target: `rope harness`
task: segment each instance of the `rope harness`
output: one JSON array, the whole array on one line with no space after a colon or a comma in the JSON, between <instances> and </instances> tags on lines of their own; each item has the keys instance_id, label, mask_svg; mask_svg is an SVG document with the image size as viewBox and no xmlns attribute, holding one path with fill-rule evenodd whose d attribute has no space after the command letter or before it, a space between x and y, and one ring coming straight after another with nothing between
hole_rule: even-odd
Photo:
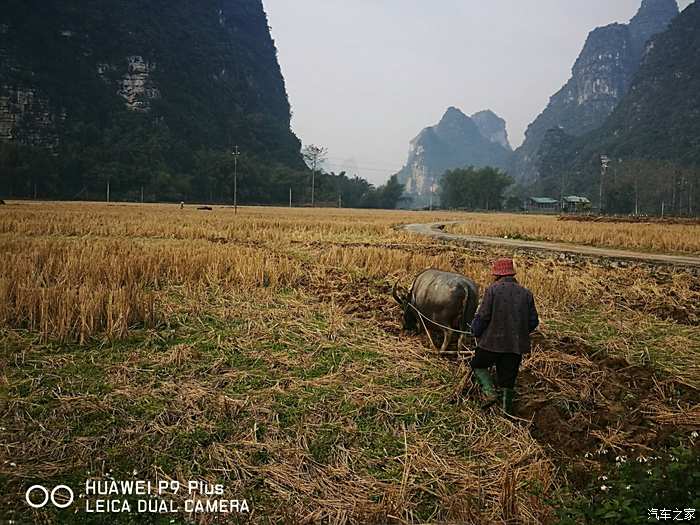
<instances>
[{"instance_id":1,"label":"rope harness","mask_svg":"<svg viewBox=\"0 0 700 525\"><path fill-rule=\"evenodd\" d=\"M470 331L464 331L445 326L433 320L426 316L414 305L410 302L407 302L408 305L415 310L417 314L421 317L422 320L426 320L435 325L445 330L473 337L473 333Z\"/></svg>"}]
</instances>

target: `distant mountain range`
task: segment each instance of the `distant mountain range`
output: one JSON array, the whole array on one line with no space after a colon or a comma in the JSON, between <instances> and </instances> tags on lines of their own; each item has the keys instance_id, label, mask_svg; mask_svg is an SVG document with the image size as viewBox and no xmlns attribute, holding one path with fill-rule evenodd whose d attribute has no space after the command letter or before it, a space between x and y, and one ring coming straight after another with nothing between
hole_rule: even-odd
<instances>
[{"instance_id":1,"label":"distant mountain range","mask_svg":"<svg viewBox=\"0 0 700 525\"><path fill-rule=\"evenodd\" d=\"M157 2L145 0L6 0L0 20L0 197L103 198L108 185L115 199L231 201L234 145L240 146L240 202L286 203L292 187L299 203L308 202L309 173L300 156L300 142L290 129L290 105L261 0L216 0ZM411 206L425 206L440 175L450 168L493 166L507 172L516 180L519 193L559 194L565 190L591 196L598 190L601 153L613 158L620 185L634 161L664 163L643 179L676 207L682 193L690 210L700 191L686 167L700 167L700 60L698 4L694 2L679 15L676 0L644 0L629 24L613 24L591 31L566 85L552 96L546 109L529 125L524 143L513 152L508 139L505 121L489 109L470 116L451 106L436 125L425 128L411 141L405 167L384 188L392 196L400 183ZM354 202L389 202L376 197L364 181L328 178L318 184L319 198L336 200L338 193L359 195ZM610 197L610 203L629 208L629 199ZM631 190L622 184L617 191L621 195Z\"/></svg>"},{"instance_id":2,"label":"distant mountain range","mask_svg":"<svg viewBox=\"0 0 700 525\"><path fill-rule=\"evenodd\" d=\"M669 161L683 165L700 166L700 6L697 2L688 6L672 23L668 31L654 37L650 42L642 64L630 88L615 110L602 126L588 135L585 140L578 140L578 158L581 163L596 157L598 150L612 157L627 158L644 158Z\"/></svg>"},{"instance_id":3,"label":"distant mountain range","mask_svg":"<svg viewBox=\"0 0 700 525\"><path fill-rule=\"evenodd\" d=\"M671 50L663 51L663 60L655 47L668 38L669 33L692 33L692 22L685 30L674 24L669 32L664 33L679 12L676 0L643 0L638 11L628 24L612 24L591 31L572 69L572 75L567 84L552 96L546 108L528 127L523 144L513 152L508 141L505 121L489 110L468 117L456 108L449 108L438 125L425 129L411 141L407 163L398 175L414 205L423 206L432 186L447 169L469 166L481 167L488 165L507 171L523 193L538 191L555 191L551 184L545 184L543 178L561 177L561 169L569 170L572 163L590 162L597 155L599 163L600 148L616 152L616 147L601 145L615 137L625 137L624 144L634 143L640 129L630 123L640 121L639 108L654 106L658 123L672 119L676 108L682 108L686 115L693 115L698 106L692 93L673 92L682 89L682 83L659 79L663 72L659 64L651 66L655 61L670 60ZM674 158L692 158L695 154L695 136L685 129L682 133L676 120L676 130L672 149ZM688 63L693 57L692 36L677 34L674 38L685 39L685 46L677 49ZM672 108L666 106L661 98L651 101L660 86L666 86L665 98L684 97ZM578 177L576 191L591 194L594 190L590 177ZM657 70L653 80L641 80L652 66ZM698 77L690 64L686 73L690 79ZM689 18L697 7L693 4L691 14L684 13L684 18ZM659 151L657 147L648 147L647 152ZM625 114L626 124L621 123Z\"/></svg>"},{"instance_id":4,"label":"distant mountain range","mask_svg":"<svg viewBox=\"0 0 700 525\"><path fill-rule=\"evenodd\" d=\"M547 108L528 126L523 144L515 152L509 172L520 184L528 184L537 180L539 157L538 152L547 131L554 128L560 128L568 135L581 136L600 127L628 91L645 52L645 47L650 38L666 29L671 21L678 13L677 0L643 0L639 10L628 24L613 24L593 30L589 35L581 53L573 66L571 77L564 87L552 96Z\"/></svg>"},{"instance_id":5,"label":"distant mountain range","mask_svg":"<svg viewBox=\"0 0 700 525\"><path fill-rule=\"evenodd\" d=\"M508 141L505 121L489 110L482 111L469 117L456 107L449 107L437 125L425 128L410 142L409 154L405 166L398 174L398 181L404 185L408 204L414 207L425 206L430 199L431 189L446 170L468 166L480 167L491 166L505 170L509 165L512 149Z\"/></svg>"},{"instance_id":6,"label":"distant mountain range","mask_svg":"<svg viewBox=\"0 0 700 525\"><path fill-rule=\"evenodd\" d=\"M659 214L662 203L667 211L689 213L700 209L700 5L696 2L688 6L671 24L667 31L653 37L649 43L641 65L628 90L612 113L599 128L577 137L560 128L548 131L540 150L538 186L551 193L558 193L563 184L566 191L572 190L590 194L599 186L601 174L601 154L607 155L612 164L603 183L606 190L603 205L616 211L632 211L642 200L642 212Z\"/></svg>"}]
</instances>

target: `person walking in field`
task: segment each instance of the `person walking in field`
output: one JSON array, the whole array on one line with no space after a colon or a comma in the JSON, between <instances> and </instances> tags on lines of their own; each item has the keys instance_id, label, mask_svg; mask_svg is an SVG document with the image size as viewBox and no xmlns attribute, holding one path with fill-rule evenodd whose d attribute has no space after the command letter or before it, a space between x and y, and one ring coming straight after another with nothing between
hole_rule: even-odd
<instances>
[{"instance_id":1,"label":"person walking in field","mask_svg":"<svg viewBox=\"0 0 700 525\"><path fill-rule=\"evenodd\" d=\"M478 343L475 355L470 363L472 371L486 398L483 409L500 401L489 371L495 365L498 388L502 389L501 400L503 410L508 414L512 414L516 380L523 355L530 351L530 335L539 325L538 313L536 309L533 294L526 288L520 285L515 277L516 273L512 259L498 259L492 265L492 271L495 281L486 291L472 323L472 332Z\"/></svg>"}]
</instances>

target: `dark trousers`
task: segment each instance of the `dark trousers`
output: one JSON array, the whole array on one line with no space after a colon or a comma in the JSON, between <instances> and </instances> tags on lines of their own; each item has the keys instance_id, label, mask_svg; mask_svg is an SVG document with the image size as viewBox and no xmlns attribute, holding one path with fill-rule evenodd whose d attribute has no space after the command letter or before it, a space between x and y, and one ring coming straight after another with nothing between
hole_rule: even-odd
<instances>
[{"instance_id":1,"label":"dark trousers","mask_svg":"<svg viewBox=\"0 0 700 525\"><path fill-rule=\"evenodd\" d=\"M519 369L522 359L522 355L511 353L501 353L493 352L477 348L475 354L470 363L471 369L487 369L495 365L496 369L497 385L502 388L514 388Z\"/></svg>"}]
</instances>

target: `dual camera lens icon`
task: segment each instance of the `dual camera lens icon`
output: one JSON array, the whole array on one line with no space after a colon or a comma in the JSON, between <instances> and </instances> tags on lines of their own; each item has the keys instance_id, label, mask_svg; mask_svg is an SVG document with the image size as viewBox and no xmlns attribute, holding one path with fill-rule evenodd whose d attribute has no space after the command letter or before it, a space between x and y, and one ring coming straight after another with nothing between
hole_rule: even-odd
<instances>
[{"instance_id":1,"label":"dual camera lens icon","mask_svg":"<svg viewBox=\"0 0 700 525\"><path fill-rule=\"evenodd\" d=\"M26 490L25 499L28 505L33 508L43 508L49 501L56 507L61 509L69 507L74 502L74 494L72 489L66 485L57 485L50 491L45 487L41 485L33 485ZM67 502L62 496L60 500L56 499L57 492L60 496L67 495ZM38 502L39 498L43 498Z\"/></svg>"}]
</instances>

